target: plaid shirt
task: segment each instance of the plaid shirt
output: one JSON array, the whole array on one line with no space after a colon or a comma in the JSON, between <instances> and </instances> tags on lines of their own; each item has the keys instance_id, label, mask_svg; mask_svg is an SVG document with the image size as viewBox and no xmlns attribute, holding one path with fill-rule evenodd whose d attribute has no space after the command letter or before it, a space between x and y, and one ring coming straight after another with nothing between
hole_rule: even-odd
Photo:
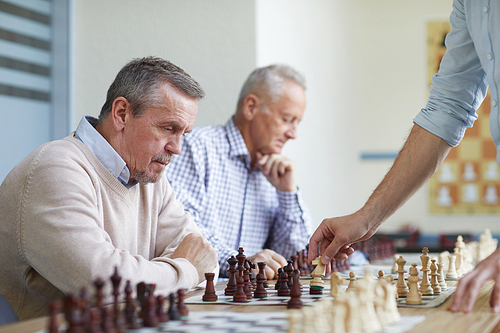
<instances>
[{"instance_id":1,"label":"plaid shirt","mask_svg":"<svg viewBox=\"0 0 500 333\"><path fill-rule=\"evenodd\" d=\"M221 276L227 276L228 265L227 260L231 255L236 255L239 246L244 247L247 257L265 249L271 249L281 254L286 258L305 248L311 233L311 219L307 208L301 199L299 191L291 192L279 192L257 168L250 170L251 159L243 137L231 118L225 126L216 126L198 127L184 137L181 154L174 157L166 169L166 174L179 200L191 214L203 233L218 253Z\"/></svg>"}]
</instances>

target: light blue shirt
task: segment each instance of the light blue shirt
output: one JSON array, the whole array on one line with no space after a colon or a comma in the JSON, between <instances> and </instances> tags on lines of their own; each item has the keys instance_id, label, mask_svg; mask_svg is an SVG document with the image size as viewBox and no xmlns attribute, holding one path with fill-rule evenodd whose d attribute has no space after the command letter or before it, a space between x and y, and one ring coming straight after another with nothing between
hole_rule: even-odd
<instances>
[{"instance_id":1,"label":"light blue shirt","mask_svg":"<svg viewBox=\"0 0 500 333\"><path fill-rule=\"evenodd\" d=\"M202 232L207 238L219 255L220 275L227 276L228 258L232 255L236 255L238 247L242 246L248 257L266 248L274 250L288 259L306 246L311 232L311 218L308 210L301 198L299 191L289 192L278 191L257 168L250 169L251 158L243 137L231 118L225 126L216 126L198 127L184 137L181 154L173 158L171 163L166 167L166 174L178 199L191 214Z\"/></svg>"},{"instance_id":2,"label":"light blue shirt","mask_svg":"<svg viewBox=\"0 0 500 333\"><path fill-rule=\"evenodd\" d=\"M135 182L129 183L130 173L125 161L120 156L108 142L94 127L91 123L96 123L97 119L90 116L83 116L75 132L74 136L85 144L102 164L105 166L108 171L124 185L128 188L132 187L137 183Z\"/></svg>"},{"instance_id":3,"label":"light blue shirt","mask_svg":"<svg viewBox=\"0 0 500 333\"><path fill-rule=\"evenodd\" d=\"M466 128L472 126L477 117L476 111L484 99L489 84L491 97L490 130L498 152L500 146L499 99L500 59L500 2L492 0L454 0L450 21L451 31L447 36L445 42L447 50L441 62L439 72L433 77L428 104L414 119L415 123L443 139L452 146L458 145L463 138ZM499 153L496 159L500 166Z\"/></svg>"}]
</instances>

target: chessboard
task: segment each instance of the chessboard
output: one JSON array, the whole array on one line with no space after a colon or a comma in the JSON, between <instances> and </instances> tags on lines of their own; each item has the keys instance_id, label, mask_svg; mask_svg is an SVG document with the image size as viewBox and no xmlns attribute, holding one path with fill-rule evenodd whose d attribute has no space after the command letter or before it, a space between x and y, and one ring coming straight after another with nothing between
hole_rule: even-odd
<instances>
[{"instance_id":1,"label":"chessboard","mask_svg":"<svg viewBox=\"0 0 500 333\"><path fill-rule=\"evenodd\" d=\"M440 306L442 304L450 297L455 293L456 287L450 287L445 291L441 292L440 294L428 295L422 295L422 304L414 305L406 304L406 298L396 298L397 307L401 307L424 308L431 308Z\"/></svg>"}]
</instances>

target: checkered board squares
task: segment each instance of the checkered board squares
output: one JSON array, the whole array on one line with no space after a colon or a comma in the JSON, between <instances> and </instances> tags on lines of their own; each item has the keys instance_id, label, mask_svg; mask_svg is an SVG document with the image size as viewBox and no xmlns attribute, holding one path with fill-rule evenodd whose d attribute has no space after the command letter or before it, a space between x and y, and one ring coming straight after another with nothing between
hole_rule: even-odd
<instances>
[{"instance_id":1,"label":"checkered board squares","mask_svg":"<svg viewBox=\"0 0 500 333\"><path fill-rule=\"evenodd\" d=\"M448 298L454 294L456 287L450 287L444 291L440 294L437 294L429 296L422 296L422 304L418 305L412 305L406 304L406 298L397 298L396 302L398 307L402 307L425 308L430 308L437 307L444 303Z\"/></svg>"},{"instance_id":2,"label":"checkered board squares","mask_svg":"<svg viewBox=\"0 0 500 333\"><path fill-rule=\"evenodd\" d=\"M473 127L468 129L461 143L452 149L440 168L432 178L429 183L430 194L429 199L430 214L495 214L500 213L500 170L496 162L497 150L491 136L489 126L490 98L489 93L477 112L478 117Z\"/></svg>"},{"instance_id":3,"label":"checkered board squares","mask_svg":"<svg viewBox=\"0 0 500 333\"><path fill-rule=\"evenodd\" d=\"M188 333L188 332L219 333L223 333L227 332L238 333L255 332L264 333L287 332L288 328L288 312L266 312L252 313L230 312L205 311L199 312L191 311L187 319L180 321L172 321L162 324L155 328L143 328L136 330L128 330L129 333L169 332Z\"/></svg>"}]
</instances>

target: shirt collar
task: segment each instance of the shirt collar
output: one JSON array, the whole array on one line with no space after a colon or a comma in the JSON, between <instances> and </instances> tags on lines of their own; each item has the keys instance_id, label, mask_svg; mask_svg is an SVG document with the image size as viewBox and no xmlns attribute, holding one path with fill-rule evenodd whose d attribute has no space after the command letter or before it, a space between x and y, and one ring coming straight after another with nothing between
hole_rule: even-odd
<instances>
[{"instance_id":1,"label":"shirt collar","mask_svg":"<svg viewBox=\"0 0 500 333\"><path fill-rule=\"evenodd\" d=\"M124 185L128 188L131 188L136 183L128 184L130 176L130 172L125 162L104 137L96 130L92 124L98 120L90 116L83 116L75 132L75 137L84 143L113 176L119 180Z\"/></svg>"},{"instance_id":2,"label":"shirt collar","mask_svg":"<svg viewBox=\"0 0 500 333\"><path fill-rule=\"evenodd\" d=\"M249 152L242 135L240 131L235 124L233 118L231 117L226 124L225 127L229 144L230 146L230 150L229 155L236 157L246 157L250 158Z\"/></svg>"}]
</instances>

